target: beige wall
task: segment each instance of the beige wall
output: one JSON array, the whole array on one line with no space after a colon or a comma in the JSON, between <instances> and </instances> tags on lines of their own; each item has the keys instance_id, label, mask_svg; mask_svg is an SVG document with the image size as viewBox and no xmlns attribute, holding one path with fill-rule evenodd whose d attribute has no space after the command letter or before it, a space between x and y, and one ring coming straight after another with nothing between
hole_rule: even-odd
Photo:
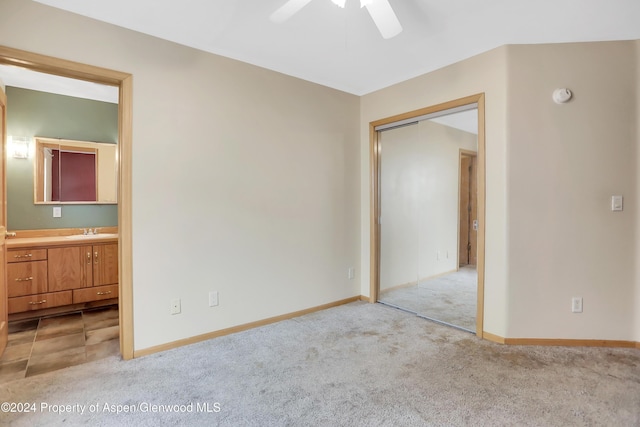
<instances>
[{"instance_id":1,"label":"beige wall","mask_svg":"<svg viewBox=\"0 0 640 427\"><path fill-rule=\"evenodd\" d=\"M410 126L406 126L381 132L381 211L382 223L381 228L380 291L457 270L458 258L459 153L461 149L477 151L477 135L427 120Z\"/></svg>"},{"instance_id":2,"label":"beige wall","mask_svg":"<svg viewBox=\"0 0 640 427\"><path fill-rule=\"evenodd\" d=\"M369 122L476 93L486 93L486 257L484 330L497 335L513 337L640 339L640 271L633 268L638 259L638 153L640 44L636 42L503 47L360 98L30 2L5 0L0 4L0 39L3 45L132 73L134 77L133 194L135 350L369 292ZM550 102L551 91L560 85L573 89L576 99L560 107ZM608 210L610 194L625 194L626 211L614 214ZM584 296L584 314L570 314L570 297ZM169 316L169 300L181 297L183 314ZM207 308L207 291L220 291L220 307ZM360 266L359 280L347 281L346 269L352 265Z\"/></svg>"},{"instance_id":3,"label":"beige wall","mask_svg":"<svg viewBox=\"0 0 640 427\"><path fill-rule=\"evenodd\" d=\"M361 97L361 198L362 272L361 291L363 295L369 295L369 242L370 213L369 148L369 122L478 93L485 92L486 118L486 154L487 158L486 231L485 317L484 323L486 331L502 336L506 335L507 291L506 275L508 259L506 247L506 102L506 48L502 47L439 70Z\"/></svg>"},{"instance_id":4,"label":"beige wall","mask_svg":"<svg viewBox=\"0 0 640 427\"><path fill-rule=\"evenodd\" d=\"M486 92L487 197L486 202L486 257L484 331L505 337L637 340L640 332L640 275L637 271L638 247L638 150L638 41L503 47L363 97L361 103L362 271L368 270L369 234L368 122L479 92ZM566 86L575 92L574 100L564 105L557 105L550 100L553 89ZM610 196L622 193L626 202L624 212L610 212ZM572 314L570 308L572 296L584 297L584 313ZM362 277L362 293L368 293L370 277Z\"/></svg>"},{"instance_id":5,"label":"beige wall","mask_svg":"<svg viewBox=\"0 0 640 427\"><path fill-rule=\"evenodd\" d=\"M635 200L638 144L635 135L636 103L635 42L616 42L519 46L510 46L508 64L508 189L507 193L509 262L508 269L509 296L508 337L610 339L629 340L633 338L635 264L637 259L634 231L637 226L638 211ZM573 90L574 97L568 104L556 105L550 95L559 86ZM627 202L623 212L610 212L611 198L614 194L624 195ZM571 296L584 297L584 312L576 315L571 312Z\"/></svg>"},{"instance_id":6,"label":"beige wall","mask_svg":"<svg viewBox=\"0 0 640 427\"><path fill-rule=\"evenodd\" d=\"M208 54L34 3L17 0L3 0L0 7L0 39L3 45L127 72L133 74L133 246L134 334L136 350L358 295L358 280L347 280L347 267L359 265L359 157L358 124L359 102L357 97L218 56ZM182 299L182 315L169 315L169 307L171 298ZM220 307L208 308L208 291L219 291Z\"/></svg>"},{"instance_id":7,"label":"beige wall","mask_svg":"<svg viewBox=\"0 0 640 427\"><path fill-rule=\"evenodd\" d=\"M380 140L382 157L380 163L380 215L382 219L380 242L380 292L396 287L416 283L418 279L419 240L418 235L418 204L421 195L417 184L420 180L421 164L418 153L422 145L417 124L381 132Z\"/></svg>"}]
</instances>

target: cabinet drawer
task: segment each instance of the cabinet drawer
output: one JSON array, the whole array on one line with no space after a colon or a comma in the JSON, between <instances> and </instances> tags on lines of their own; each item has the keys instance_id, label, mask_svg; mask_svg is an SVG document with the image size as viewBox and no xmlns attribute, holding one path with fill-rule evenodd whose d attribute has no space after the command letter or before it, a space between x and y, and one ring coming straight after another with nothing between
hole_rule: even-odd
<instances>
[{"instance_id":1,"label":"cabinet drawer","mask_svg":"<svg viewBox=\"0 0 640 427\"><path fill-rule=\"evenodd\" d=\"M7 262L10 263L23 262L27 261L46 260L47 258L47 249L19 249L13 250L7 250Z\"/></svg>"},{"instance_id":2,"label":"cabinet drawer","mask_svg":"<svg viewBox=\"0 0 640 427\"><path fill-rule=\"evenodd\" d=\"M24 312L72 304L72 291L65 291L63 292L58 292L41 294L29 296L9 298L8 301L8 308L9 314Z\"/></svg>"},{"instance_id":3,"label":"cabinet drawer","mask_svg":"<svg viewBox=\"0 0 640 427\"><path fill-rule=\"evenodd\" d=\"M78 289L73 290L73 304L80 303L114 298L118 298L118 285L110 285L106 286L100 286L88 288Z\"/></svg>"},{"instance_id":4,"label":"cabinet drawer","mask_svg":"<svg viewBox=\"0 0 640 427\"><path fill-rule=\"evenodd\" d=\"M7 276L8 296L13 297L45 293L47 292L47 260L40 261L13 263L7 265Z\"/></svg>"}]
</instances>

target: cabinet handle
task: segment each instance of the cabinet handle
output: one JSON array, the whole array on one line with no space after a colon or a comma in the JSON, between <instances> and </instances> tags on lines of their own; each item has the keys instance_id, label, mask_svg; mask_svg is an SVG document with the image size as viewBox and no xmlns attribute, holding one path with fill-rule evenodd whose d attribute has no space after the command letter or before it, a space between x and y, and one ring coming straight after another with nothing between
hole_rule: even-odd
<instances>
[{"instance_id":1,"label":"cabinet handle","mask_svg":"<svg viewBox=\"0 0 640 427\"><path fill-rule=\"evenodd\" d=\"M15 281L19 282L28 281L32 281L33 279L33 277L28 277L24 278L16 278Z\"/></svg>"},{"instance_id":2,"label":"cabinet handle","mask_svg":"<svg viewBox=\"0 0 640 427\"><path fill-rule=\"evenodd\" d=\"M30 301L29 304L30 305L38 305L43 304L47 302L46 298L45 300L43 300L35 302Z\"/></svg>"},{"instance_id":3,"label":"cabinet handle","mask_svg":"<svg viewBox=\"0 0 640 427\"><path fill-rule=\"evenodd\" d=\"M86 255L87 259L87 263L90 264L91 264L91 252L87 252Z\"/></svg>"},{"instance_id":4,"label":"cabinet handle","mask_svg":"<svg viewBox=\"0 0 640 427\"><path fill-rule=\"evenodd\" d=\"M25 258L34 256L30 253L23 255L14 255L14 258Z\"/></svg>"},{"instance_id":5,"label":"cabinet handle","mask_svg":"<svg viewBox=\"0 0 640 427\"><path fill-rule=\"evenodd\" d=\"M97 292L97 295L107 295L112 293L112 291L106 291L102 292Z\"/></svg>"},{"instance_id":6,"label":"cabinet handle","mask_svg":"<svg viewBox=\"0 0 640 427\"><path fill-rule=\"evenodd\" d=\"M98 264L98 252L96 252L98 251L94 252L94 263L97 264Z\"/></svg>"}]
</instances>

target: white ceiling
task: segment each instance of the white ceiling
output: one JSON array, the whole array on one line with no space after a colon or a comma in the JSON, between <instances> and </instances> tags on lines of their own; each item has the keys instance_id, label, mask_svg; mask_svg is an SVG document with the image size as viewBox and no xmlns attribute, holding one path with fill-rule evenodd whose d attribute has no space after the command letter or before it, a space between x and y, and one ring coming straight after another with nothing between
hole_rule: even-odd
<instances>
[{"instance_id":1,"label":"white ceiling","mask_svg":"<svg viewBox=\"0 0 640 427\"><path fill-rule=\"evenodd\" d=\"M63 77L34 71L14 66L0 64L0 79L5 85L39 91L112 103L118 103L119 95L119 91L117 87L103 85L91 82Z\"/></svg>"},{"instance_id":2,"label":"white ceiling","mask_svg":"<svg viewBox=\"0 0 640 427\"><path fill-rule=\"evenodd\" d=\"M42 3L220 55L236 59L358 95L362 95L442 67L504 44L640 39L640 0L540 0L536 2L514 0L389 0L404 29L398 36L388 40L382 38L366 10L359 8L359 0L347 0L346 9L340 9L329 0L313 0L284 24L274 24L268 17L288 0L92 0L36 0ZM0 77L7 85L115 103L119 100L117 88L0 65ZM447 123L469 131L478 126L463 115L455 115L456 123Z\"/></svg>"},{"instance_id":3,"label":"white ceiling","mask_svg":"<svg viewBox=\"0 0 640 427\"><path fill-rule=\"evenodd\" d=\"M359 7L359 0L347 0L346 9L337 8L330 0L313 0L284 24L274 24L268 17L287 0L37 0L42 3L213 53L236 59L358 95L362 95L431 71L505 44L525 44L588 41L640 39L640 0L389 0L404 29L397 37L386 40L381 37L368 13Z\"/></svg>"}]
</instances>

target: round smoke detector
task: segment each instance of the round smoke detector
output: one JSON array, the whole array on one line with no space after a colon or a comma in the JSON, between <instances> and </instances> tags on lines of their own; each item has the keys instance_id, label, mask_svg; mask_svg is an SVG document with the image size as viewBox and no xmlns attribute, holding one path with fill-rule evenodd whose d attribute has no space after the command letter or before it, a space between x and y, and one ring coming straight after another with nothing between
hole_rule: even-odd
<instances>
[{"instance_id":1,"label":"round smoke detector","mask_svg":"<svg viewBox=\"0 0 640 427\"><path fill-rule=\"evenodd\" d=\"M559 88L554 91L552 96L555 103L560 104L568 102L572 97L572 93L569 89L565 88Z\"/></svg>"}]
</instances>

